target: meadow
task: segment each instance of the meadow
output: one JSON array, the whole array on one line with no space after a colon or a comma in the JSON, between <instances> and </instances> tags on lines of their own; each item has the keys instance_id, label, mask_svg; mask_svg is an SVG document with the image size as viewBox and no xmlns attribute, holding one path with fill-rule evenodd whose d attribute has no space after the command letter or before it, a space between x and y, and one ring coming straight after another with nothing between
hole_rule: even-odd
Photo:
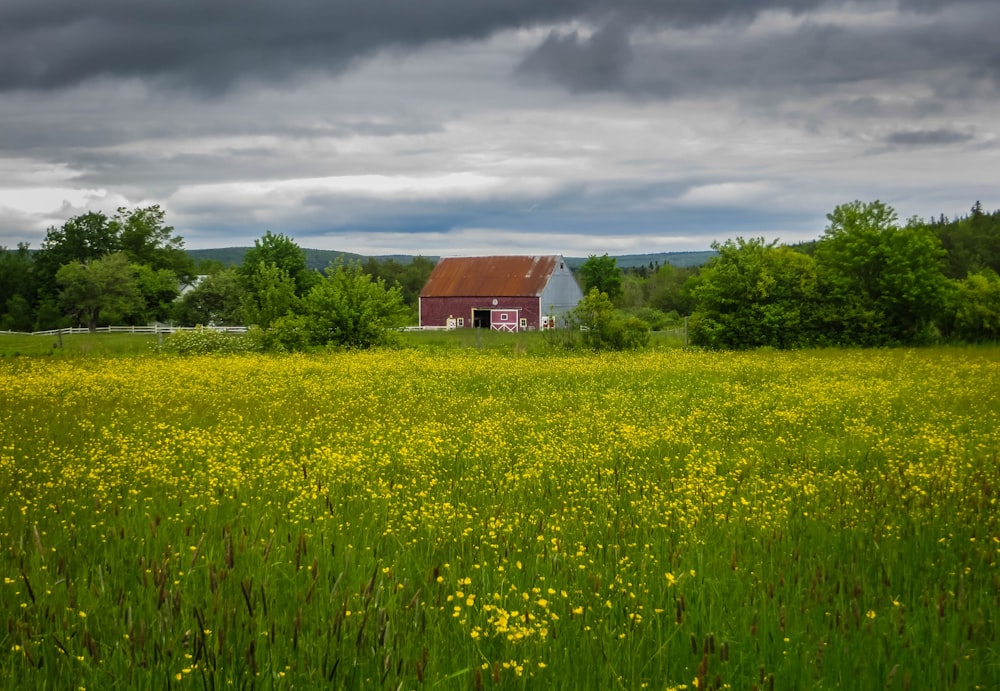
<instances>
[{"instance_id":1,"label":"meadow","mask_svg":"<svg viewBox=\"0 0 1000 691\"><path fill-rule=\"evenodd\" d=\"M0 688L67 689L509 689L994 689L1000 687L997 613L1000 609L1000 348L710 353L679 349L624 355L540 355L484 350L405 350L287 356L79 358L9 357L0 358L0 618Z\"/></svg>"}]
</instances>

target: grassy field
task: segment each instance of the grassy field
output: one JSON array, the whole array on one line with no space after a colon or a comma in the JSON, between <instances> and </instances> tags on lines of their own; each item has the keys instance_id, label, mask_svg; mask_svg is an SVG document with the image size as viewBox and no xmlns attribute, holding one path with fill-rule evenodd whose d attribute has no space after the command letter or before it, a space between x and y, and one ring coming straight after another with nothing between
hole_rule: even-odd
<instances>
[{"instance_id":1,"label":"grassy field","mask_svg":"<svg viewBox=\"0 0 1000 691\"><path fill-rule=\"evenodd\" d=\"M48 336L36 335L0 333L0 357L48 357L57 359L95 357L128 357L151 353L160 341L160 337L153 335L129 334L65 334L60 338L55 335Z\"/></svg>"},{"instance_id":2,"label":"grassy field","mask_svg":"<svg viewBox=\"0 0 1000 691\"><path fill-rule=\"evenodd\" d=\"M165 336L130 334L63 334L61 341L55 336L0 333L0 357L49 357L57 359L71 359L85 357L127 357L153 353ZM536 354L551 353L559 350L551 335L543 332L510 333L468 329L451 331L401 332L395 335L401 348L414 348L429 352L460 350L480 350L520 354ZM651 334L650 349L679 348L684 345L683 329L669 332L655 332Z\"/></svg>"},{"instance_id":3,"label":"grassy field","mask_svg":"<svg viewBox=\"0 0 1000 691\"><path fill-rule=\"evenodd\" d=\"M635 355L534 355L530 348L505 351L460 348L280 357L0 358L0 572L0 637L0 688L71 689L147 688L570 689L997 689L1000 685L997 613L1000 609L1000 348L717 354L671 349Z\"/></svg>"}]
</instances>

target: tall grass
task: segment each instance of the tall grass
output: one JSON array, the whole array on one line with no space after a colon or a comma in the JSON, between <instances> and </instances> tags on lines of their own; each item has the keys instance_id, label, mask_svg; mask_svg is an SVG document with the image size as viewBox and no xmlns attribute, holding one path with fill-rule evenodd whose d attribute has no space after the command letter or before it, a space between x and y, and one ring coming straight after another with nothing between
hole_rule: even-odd
<instances>
[{"instance_id":1,"label":"tall grass","mask_svg":"<svg viewBox=\"0 0 1000 691\"><path fill-rule=\"evenodd\" d=\"M0 491L3 495L0 678L2 688L524 688L793 689L816 688L965 689L998 687L997 613L999 609L1000 349L709 354L678 350L621 356L518 357L486 351L348 353L329 356L140 358L131 361L19 359L0 360Z\"/></svg>"},{"instance_id":2,"label":"tall grass","mask_svg":"<svg viewBox=\"0 0 1000 691\"><path fill-rule=\"evenodd\" d=\"M0 333L0 357L49 357L59 359L89 357L129 357L150 353L162 338L152 335L119 333L107 334L82 334L40 335Z\"/></svg>"}]
</instances>

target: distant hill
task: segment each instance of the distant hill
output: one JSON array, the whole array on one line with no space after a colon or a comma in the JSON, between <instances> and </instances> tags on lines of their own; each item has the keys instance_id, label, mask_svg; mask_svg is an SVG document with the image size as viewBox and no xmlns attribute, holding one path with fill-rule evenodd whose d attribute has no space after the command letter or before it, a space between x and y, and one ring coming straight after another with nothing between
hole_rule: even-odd
<instances>
[{"instance_id":1,"label":"distant hill","mask_svg":"<svg viewBox=\"0 0 1000 691\"><path fill-rule=\"evenodd\" d=\"M703 265L715 255L715 251L697 251L693 252L670 252L624 255L614 256L618 267L625 269L642 266L671 264L680 268ZM242 263L248 247L231 247L213 249L187 250L188 255L195 261L209 260L218 261L225 265L234 266ZM369 256L333 250L305 249L306 261L308 268L323 270L339 256L348 261L365 261ZM408 263L417 255L380 255L373 257L380 261L393 260L402 264ZM586 261L587 257L564 257L570 267L575 270ZM429 259L436 260L437 256L428 256Z\"/></svg>"},{"instance_id":2,"label":"distant hill","mask_svg":"<svg viewBox=\"0 0 1000 691\"><path fill-rule=\"evenodd\" d=\"M218 261L227 266L237 266L243 263L245 253L251 248L247 247L231 247L214 249L187 250L187 254L196 262L205 260ZM359 260L364 261L367 257L356 254L332 250L304 249L307 267L312 269L325 270L331 262L342 256L347 261ZM397 257L397 261L409 261L413 258L406 255L404 259Z\"/></svg>"},{"instance_id":3,"label":"distant hill","mask_svg":"<svg viewBox=\"0 0 1000 691\"><path fill-rule=\"evenodd\" d=\"M679 268L683 268L702 265L716 255L716 251L707 251L677 252L668 252L645 254L619 255L613 256L619 268L626 269L642 266L670 264ZM571 268L575 270L586 261L587 257L566 257L567 262Z\"/></svg>"}]
</instances>

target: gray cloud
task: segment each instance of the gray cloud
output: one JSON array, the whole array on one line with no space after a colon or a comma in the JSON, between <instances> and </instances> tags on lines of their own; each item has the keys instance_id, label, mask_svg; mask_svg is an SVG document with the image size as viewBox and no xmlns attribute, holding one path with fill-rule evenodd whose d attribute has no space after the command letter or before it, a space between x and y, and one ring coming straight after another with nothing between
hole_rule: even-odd
<instances>
[{"instance_id":1,"label":"gray cloud","mask_svg":"<svg viewBox=\"0 0 1000 691\"><path fill-rule=\"evenodd\" d=\"M703 96L732 90L750 100L766 101L835 92L838 88L892 81L894 87L909 84L930 89L935 99L997 98L1000 90L1000 7L991 3L903 3L922 14L898 15L891 22L875 14L869 24L834 13L811 18L784 30L754 31L750 25L709 23L684 31L662 32L665 23L627 26L619 21L584 42L575 32L565 36L552 33L521 62L518 72L538 74L572 91L613 89L630 96L675 97ZM877 93L849 96L859 105L876 103ZM929 109L927 98L914 99L912 112Z\"/></svg>"},{"instance_id":2,"label":"gray cloud","mask_svg":"<svg viewBox=\"0 0 1000 691\"><path fill-rule=\"evenodd\" d=\"M887 144L899 146L933 146L959 144L973 141L976 136L972 133L946 128L938 128L926 130L902 130L893 132L885 136L884 140Z\"/></svg>"},{"instance_id":3,"label":"gray cloud","mask_svg":"<svg viewBox=\"0 0 1000 691\"><path fill-rule=\"evenodd\" d=\"M575 91L596 91L620 88L624 80L627 67L634 57L627 33L620 24L612 23L583 40L576 31L563 35L553 30L541 45L527 56L518 67L518 74L529 78L546 77L563 84Z\"/></svg>"},{"instance_id":4,"label":"gray cloud","mask_svg":"<svg viewBox=\"0 0 1000 691\"><path fill-rule=\"evenodd\" d=\"M480 0L471 3L464 0L371 0L361 3L348 0L332 0L327 2L251 0L237 3L206 3L201 0L88 0L8 0L0 6L0 89L51 89L80 83L95 78L140 78L206 92L225 89L247 77L257 81L281 81L305 70L342 71L356 59L388 47L414 48L433 41L477 40L500 31L583 18L600 21L614 15L632 23L651 21L688 27L729 18L747 18L774 7L801 12L821 4L820 0L682 0L668 3L652 0Z\"/></svg>"},{"instance_id":5,"label":"gray cloud","mask_svg":"<svg viewBox=\"0 0 1000 691\"><path fill-rule=\"evenodd\" d=\"M1 0L0 5L0 236L38 245L43 228L92 208L111 211L119 204L161 203L190 247L249 244L267 228L291 234L304 244L350 251L380 243L423 253L446 253L449 241L530 248L532 241L577 243L577 254L635 245L699 249L729 235L818 236L833 205L852 199L879 198L896 205L902 216L960 213L979 197L988 208L1000 205L996 197L995 118L1000 92L1000 7L994 0L670 0L403 0L206 3L200 0Z\"/></svg>"}]
</instances>

